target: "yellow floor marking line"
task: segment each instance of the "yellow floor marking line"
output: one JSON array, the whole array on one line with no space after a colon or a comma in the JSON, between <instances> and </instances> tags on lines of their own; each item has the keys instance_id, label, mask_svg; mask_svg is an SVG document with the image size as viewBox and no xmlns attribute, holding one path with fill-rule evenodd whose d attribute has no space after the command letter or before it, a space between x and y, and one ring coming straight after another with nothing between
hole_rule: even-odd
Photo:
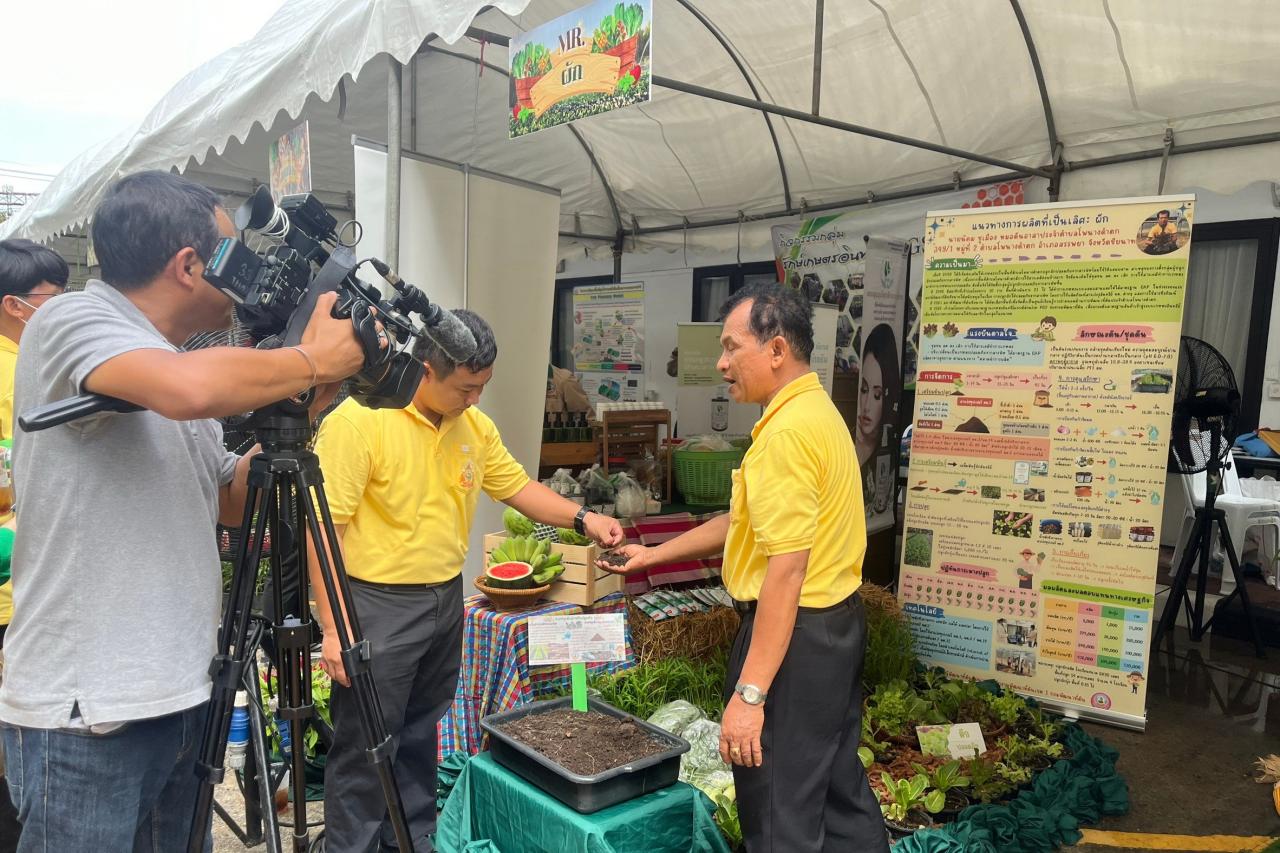
<instances>
[{"instance_id":1,"label":"yellow floor marking line","mask_svg":"<svg viewBox=\"0 0 1280 853\"><path fill-rule=\"evenodd\" d=\"M1181 851L1194 851L1198 853L1258 853L1274 842L1276 838L1260 836L1211 835L1203 836L1103 831L1083 828L1083 837L1079 844L1150 850Z\"/></svg>"}]
</instances>

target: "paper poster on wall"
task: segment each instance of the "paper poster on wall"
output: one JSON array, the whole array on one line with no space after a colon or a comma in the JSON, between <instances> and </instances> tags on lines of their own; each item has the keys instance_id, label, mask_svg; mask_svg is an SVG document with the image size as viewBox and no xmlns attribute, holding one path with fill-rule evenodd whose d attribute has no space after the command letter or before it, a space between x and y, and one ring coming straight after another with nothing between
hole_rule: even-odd
<instances>
[{"instance_id":1,"label":"paper poster on wall","mask_svg":"<svg viewBox=\"0 0 1280 853\"><path fill-rule=\"evenodd\" d=\"M644 283L622 283L575 288L573 293L574 327L573 357L577 371L642 371L644 358Z\"/></svg>"},{"instance_id":2,"label":"paper poster on wall","mask_svg":"<svg viewBox=\"0 0 1280 853\"><path fill-rule=\"evenodd\" d=\"M582 371L577 373L593 410L600 402L638 402L644 399L645 384L643 372L634 371Z\"/></svg>"},{"instance_id":3,"label":"paper poster on wall","mask_svg":"<svg viewBox=\"0 0 1280 853\"><path fill-rule=\"evenodd\" d=\"M856 372L864 303L863 283L865 250L861 233L855 234L842 228L840 215L806 219L799 225L774 226L771 230L780 281L803 291L811 302L837 306L838 313L835 344L835 373Z\"/></svg>"},{"instance_id":4,"label":"paper poster on wall","mask_svg":"<svg viewBox=\"0 0 1280 853\"><path fill-rule=\"evenodd\" d=\"M991 678L1053 706L1134 726L1145 725L1145 696L1167 453L1194 201L1193 195L929 213L926 222L920 356L899 591L923 660L968 677ZM1153 237L1162 211L1172 225Z\"/></svg>"},{"instance_id":5,"label":"paper poster on wall","mask_svg":"<svg viewBox=\"0 0 1280 853\"><path fill-rule=\"evenodd\" d=\"M724 379L716 367L722 351L720 340L723 324L717 323L678 323L677 329L678 351L678 385L682 387L704 386L711 387L724 384Z\"/></svg>"},{"instance_id":6,"label":"paper poster on wall","mask_svg":"<svg viewBox=\"0 0 1280 853\"><path fill-rule=\"evenodd\" d=\"M598 0L512 38L509 48L510 90L508 110L509 138L515 138L551 127L650 100L652 1L624 2Z\"/></svg>"},{"instance_id":7,"label":"paper poster on wall","mask_svg":"<svg viewBox=\"0 0 1280 853\"><path fill-rule=\"evenodd\" d=\"M900 407L902 399L902 332L907 293L908 248L905 241L874 237L868 238L864 278L862 326L857 364L858 403L854 442L860 468L869 533L893 527L895 520L894 496L898 473Z\"/></svg>"},{"instance_id":8,"label":"paper poster on wall","mask_svg":"<svg viewBox=\"0 0 1280 853\"><path fill-rule=\"evenodd\" d=\"M277 201L284 196L312 192L311 163L309 141L309 121L304 122L281 136L269 146L269 182L272 195Z\"/></svg>"},{"instance_id":9,"label":"paper poster on wall","mask_svg":"<svg viewBox=\"0 0 1280 853\"><path fill-rule=\"evenodd\" d=\"M815 304L813 322L814 346L810 359L810 364L828 394L832 395L835 361L835 339L838 320L840 313L837 305Z\"/></svg>"}]
</instances>

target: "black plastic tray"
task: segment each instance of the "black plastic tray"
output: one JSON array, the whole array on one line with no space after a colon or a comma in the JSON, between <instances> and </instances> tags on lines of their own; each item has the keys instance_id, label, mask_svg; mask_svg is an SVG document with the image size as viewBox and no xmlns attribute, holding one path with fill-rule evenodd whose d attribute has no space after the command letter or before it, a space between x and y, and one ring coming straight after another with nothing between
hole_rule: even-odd
<instances>
[{"instance_id":1,"label":"black plastic tray","mask_svg":"<svg viewBox=\"0 0 1280 853\"><path fill-rule=\"evenodd\" d=\"M588 700L589 709L632 722L660 742L669 744L669 748L629 764L591 776L582 776L571 772L503 732L498 727L530 715L572 706L572 697L537 702L485 717L479 723L489 737L489 749L496 761L578 812L591 813L674 784L678 779L680 756L690 750L690 744L683 739L594 698Z\"/></svg>"}]
</instances>

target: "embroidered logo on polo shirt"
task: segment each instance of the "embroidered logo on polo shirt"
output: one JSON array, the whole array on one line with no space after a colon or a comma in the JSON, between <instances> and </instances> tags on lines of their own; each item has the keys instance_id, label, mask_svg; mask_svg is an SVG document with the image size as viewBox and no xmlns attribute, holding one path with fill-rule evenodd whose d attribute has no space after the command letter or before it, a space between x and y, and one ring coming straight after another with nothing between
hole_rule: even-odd
<instances>
[{"instance_id":1,"label":"embroidered logo on polo shirt","mask_svg":"<svg viewBox=\"0 0 1280 853\"><path fill-rule=\"evenodd\" d=\"M472 461L468 459L464 463L461 469L458 481L458 486L463 489L470 490L475 486L475 469Z\"/></svg>"}]
</instances>

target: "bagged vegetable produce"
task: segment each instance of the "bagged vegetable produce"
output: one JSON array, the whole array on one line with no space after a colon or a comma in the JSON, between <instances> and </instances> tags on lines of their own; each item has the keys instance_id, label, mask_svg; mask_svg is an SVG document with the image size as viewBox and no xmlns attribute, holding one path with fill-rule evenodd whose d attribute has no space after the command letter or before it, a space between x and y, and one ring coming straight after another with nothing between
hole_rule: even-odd
<instances>
[{"instance_id":1,"label":"bagged vegetable produce","mask_svg":"<svg viewBox=\"0 0 1280 853\"><path fill-rule=\"evenodd\" d=\"M688 725L698 720L705 719L703 712L690 702L683 700L675 700L659 707L646 721L680 737Z\"/></svg>"}]
</instances>

